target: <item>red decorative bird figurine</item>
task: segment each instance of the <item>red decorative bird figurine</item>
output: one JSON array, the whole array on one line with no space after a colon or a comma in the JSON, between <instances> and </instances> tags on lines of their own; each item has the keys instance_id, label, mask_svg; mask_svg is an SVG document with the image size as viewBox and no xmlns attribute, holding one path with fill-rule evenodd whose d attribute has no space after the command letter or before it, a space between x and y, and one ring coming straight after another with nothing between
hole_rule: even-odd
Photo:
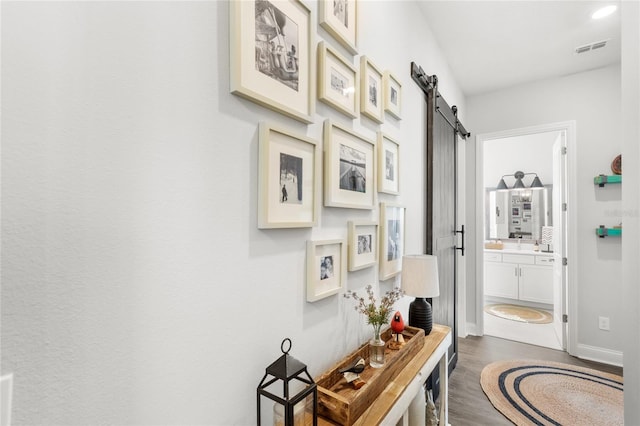
<instances>
[{"instance_id":1,"label":"red decorative bird figurine","mask_svg":"<svg viewBox=\"0 0 640 426\"><path fill-rule=\"evenodd\" d=\"M405 326L401 313L398 310L393 316L393 318L391 322L391 327L393 331L396 335L401 335L402 331L404 330ZM398 337L396 337L397 341Z\"/></svg>"}]
</instances>

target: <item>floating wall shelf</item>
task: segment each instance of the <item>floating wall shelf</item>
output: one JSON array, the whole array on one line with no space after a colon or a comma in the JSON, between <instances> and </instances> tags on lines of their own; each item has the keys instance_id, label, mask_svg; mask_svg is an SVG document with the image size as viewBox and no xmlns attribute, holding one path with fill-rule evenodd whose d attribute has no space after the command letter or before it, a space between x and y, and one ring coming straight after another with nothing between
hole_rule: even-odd
<instances>
[{"instance_id":1,"label":"floating wall shelf","mask_svg":"<svg viewBox=\"0 0 640 426\"><path fill-rule=\"evenodd\" d=\"M611 184L612 183L621 183L622 181L622 175L604 175L600 174L602 175L596 176L594 178L594 184L596 184L600 187L604 187L607 183Z\"/></svg>"},{"instance_id":2,"label":"floating wall shelf","mask_svg":"<svg viewBox=\"0 0 640 426\"><path fill-rule=\"evenodd\" d=\"M603 238L607 236L621 236L622 234L622 228L606 228L605 226L601 225L600 227L595 229L597 235L601 238Z\"/></svg>"}]
</instances>

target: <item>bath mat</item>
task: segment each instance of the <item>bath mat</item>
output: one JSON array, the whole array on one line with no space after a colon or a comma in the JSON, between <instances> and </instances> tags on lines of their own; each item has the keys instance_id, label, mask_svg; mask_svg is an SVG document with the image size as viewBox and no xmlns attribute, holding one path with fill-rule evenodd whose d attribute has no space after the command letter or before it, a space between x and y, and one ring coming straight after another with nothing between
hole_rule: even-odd
<instances>
[{"instance_id":1,"label":"bath mat","mask_svg":"<svg viewBox=\"0 0 640 426\"><path fill-rule=\"evenodd\" d=\"M498 317L515 321L536 324L547 324L553 322L553 316L549 312L534 308L508 304L491 304L484 307L485 312Z\"/></svg>"}]
</instances>

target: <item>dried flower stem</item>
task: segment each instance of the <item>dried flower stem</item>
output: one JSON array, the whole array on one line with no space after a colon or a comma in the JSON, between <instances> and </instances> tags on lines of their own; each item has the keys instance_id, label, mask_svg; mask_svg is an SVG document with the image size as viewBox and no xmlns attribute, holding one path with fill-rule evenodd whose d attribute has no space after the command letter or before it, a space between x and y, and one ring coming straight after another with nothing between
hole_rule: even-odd
<instances>
[{"instance_id":1,"label":"dried flower stem","mask_svg":"<svg viewBox=\"0 0 640 426\"><path fill-rule=\"evenodd\" d=\"M380 305L376 307L376 300L374 295L372 285L367 285L366 290L368 295L367 299L359 296L356 292L348 291L344 295L345 298L352 298L358 302L355 310L367 316L367 323L372 325L378 335L382 326L388 322L393 309L394 303L400 299L404 293L401 289L397 287L390 291L387 291L380 301Z\"/></svg>"}]
</instances>

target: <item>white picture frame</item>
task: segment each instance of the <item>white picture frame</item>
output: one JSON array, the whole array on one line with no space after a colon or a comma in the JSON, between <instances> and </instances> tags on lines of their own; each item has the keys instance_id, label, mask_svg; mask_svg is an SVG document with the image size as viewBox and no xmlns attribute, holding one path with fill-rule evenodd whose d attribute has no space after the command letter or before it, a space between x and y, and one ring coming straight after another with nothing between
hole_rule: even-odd
<instances>
[{"instance_id":1,"label":"white picture frame","mask_svg":"<svg viewBox=\"0 0 640 426\"><path fill-rule=\"evenodd\" d=\"M385 71L383 75L384 105L384 111L401 121L402 86L397 77L389 71Z\"/></svg>"},{"instance_id":2,"label":"white picture frame","mask_svg":"<svg viewBox=\"0 0 640 426\"><path fill-rule=\"evenodd\" d=\"M306 278L306 298L308 302L314 302L336 294L340 292L344 286L344 282L346 275L346 242L342 239L332 239L334 240L311 241L307 241L306 266L307 277Z\"/></svg>"},{"instance_id":3,"label":"white picture frame","mask_svg":"<svg viewBox=\"0 0 640 426\"><path fill-rule=\"evenodd\" d=\"M375 201L376 173L376 157L375 142L327 119L324 125L324 206L329 207L364 209L373 209Z\"/></svg>"},{"instance_id":4,"label":"white picture frame","mask_svg":"<svg viewBox=\"0 0 640 426\"><path fill-rule=\"evenodd\" d=\"M395 195L400 193L399 179L400 171L400 148L398 142L386 134L378 130L377 137L377 147L378 151L377 155L378 161L378 184L377 188L379 192Z\"/></svg>"},{"instance_id":5,"label":"white picture frame","mask_svg":"<svg viewBox=\"0 0 640 426\"><path fill-rule=\"evenodd\" d=\"M359 115L359 76L357 68L335 50L329 46L322 40L318 45L317 53L318 55L318 99L351 118L357 118Z\"/></svg>"},{"instance_id":6,"label":"white picture frame","mask_svg":"<svg viewBox=\"0 0 640 426\"><path fill-rule=\"evenodd\" d=\"M357 54L357 45L358 7L357 0L319 0L319 20L320 26L324 29L350 53L354 55Z\"/></svg>"},{"instance_id":7,"label":"white picture frame","mask_svg":"<svg viewBox=\"0 0 640 426\"><path fill-rule=\"evenodd\" d=\"M232 93L306 123L312 123L315 110L315 85L314 52L315 44L313 40L310 9L300 0L280 0L276 2L268 0L229 1L230 11L230 88ZM284 20L285 24L281 25L277 23L276 15Z\"/></svg>"},{"instance_id":8,"label":"white picture frame","mask_svg":"<svg viewBox=\"0 0 640 426\"><path fill-rule=\"evenodd\" d=\"M395 276L401 272L402 266L402 257L404 253L405 229L405 208L397 204L380 202L380 230L379 279L386 280Z\"/></svg>"},{"instance_id":9,"label":"white picture frame","mask_svg":"<svg viewBox=\"0 0 640 426\"><path fill-rule=\"evenodd\" d=\"M259 229L280 228L292 228L313 227L317 222L321 196L320 187L321 159L320 145L315 139L296 134L282 127L272 125L262 121L259 126L259 150L258 225Z\"/></svg>"},{"instance_id":10,"label":"white picture frame","mask_svg":"<svg viewBox=\"0 0 640 426\"><path fill-rule=\"evenodd\" d=\"M354 271L359 270L376 265L378 261L378 236L378 223L373 221L348 221L348 271Z\"/></svg>"},{"instance_id":11,"label":"white picture frame","mask_svg":"<svg viewBox=\"0 0 640 426\"><path fill-rule=\"evenodd\" d=\"M360 90L361 95L360 104L361 114L366 116L378 124L384 123L383 86L383 74L366 56L362 56L360 62L360 77L361 75Z\"/></svg>"}]
</instances>

